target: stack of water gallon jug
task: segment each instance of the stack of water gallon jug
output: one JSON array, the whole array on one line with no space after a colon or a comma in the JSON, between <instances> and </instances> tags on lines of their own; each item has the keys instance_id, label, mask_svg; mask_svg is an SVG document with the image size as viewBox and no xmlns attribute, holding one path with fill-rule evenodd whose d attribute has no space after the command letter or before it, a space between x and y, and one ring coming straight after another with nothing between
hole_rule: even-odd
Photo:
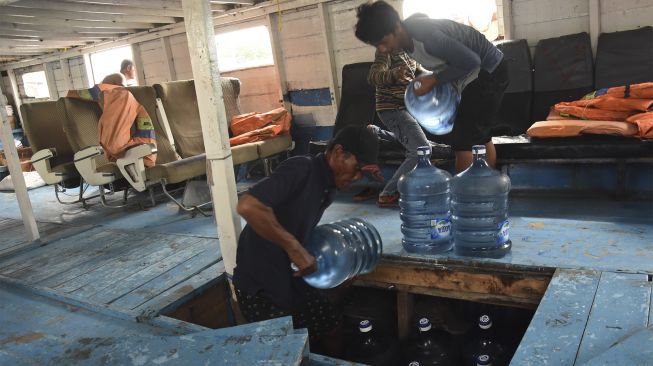
<instances>
[{"instance_id":1,"label":"stack of water gallon jug","mask_svg":"<svg viewBox=\"0 0 653 366\"><path fill-rule=\"evenodd\" d=\"M476 145L472 147L473 163L469 168L453 177L448 173L433 166L430 161L430 147L426 146L418 148L418 162L415 168L401 177L399 181L401 230L403 235L402 243L405 250L411 253L434 254L446 252L453 249L457 255L497 258L503 257L510 252L512 244L509 237L508 196L511 182L507 176L490 167L486 160L486 150L484 145Z\"/></svg>"}]
</instances>

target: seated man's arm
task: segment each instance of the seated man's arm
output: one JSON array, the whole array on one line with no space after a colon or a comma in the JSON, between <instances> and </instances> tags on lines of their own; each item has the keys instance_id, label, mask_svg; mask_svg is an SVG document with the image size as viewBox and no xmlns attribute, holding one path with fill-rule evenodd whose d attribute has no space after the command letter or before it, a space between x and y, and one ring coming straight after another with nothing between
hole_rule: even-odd
<instances>
[{"instance_id":1,"label":"seated man's arm","mask_svg":"<svg viewBox=\"0 0 653 366\"><path fill-rule=\"evenodd\" d=\"M376 87L383 86L387 86L392 85L396 83L396 71L391 70L391 58L390 54L387 54L376 51L375 58L374 62L370 68L367 79L369 84Z\"/></svg>"},{"instance_id":2,"label":"seated man's arm","mask_svg":"<svg viewBox=\"0 0 653 366\"><path fill-rule=\"evenodd\" d=\"M301 276L315 272L317 269L315 258L309 254L295 237L281 226L276 217L272 208L266 205L255 197L249 194L245 194L240 199L237 206L237 211L248 223L257 234L263 238L277 245L285 251L290 259L299 269L294 275Z\"/></svg>"}]
</instances>

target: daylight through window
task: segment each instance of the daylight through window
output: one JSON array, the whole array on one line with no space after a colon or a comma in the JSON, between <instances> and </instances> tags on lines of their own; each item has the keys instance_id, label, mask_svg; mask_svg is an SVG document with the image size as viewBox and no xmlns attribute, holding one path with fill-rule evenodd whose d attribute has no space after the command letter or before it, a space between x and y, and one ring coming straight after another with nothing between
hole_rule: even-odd
<instances>
[{"instance_id":1,"label":"daylight through window","mask_svg":"<svg viewBox=\"0 0 653 366\"><path fill-rule=\"evenodd\" d=\"M425 1L421 0L404 0L403 5L403 16L406 18L415 13L425 13L430 17L436 19L448 19L471 26L478 30L485 35L488 40L493 41L499 38L499 29L498 24L496 0L458 0L454 1L436 0Z\"/></svg>"},{"instance_id":2,"label":"daylight through window","mask_svg":"<svg viewBox=\"0 0 653 366\"><path fill-rule=\"evenodd\" d=\"M219 34L215 37L217 48L219 69L222 72L274 64L272 50L268 30L265 26L257 26L236 31Z\"/></svg>"},{"instance_id":3,"label":"daylight through window","mask_svg":"<svg viewBox=\"0 0 653 366\"><path fill-rule=\"evenodd\" d=\"M23 74L22 77L25 94L27 97L36 98L49 98L50 96L48 88L46 75L44 71L37 71Z\"/></svg>"}]
</instances>

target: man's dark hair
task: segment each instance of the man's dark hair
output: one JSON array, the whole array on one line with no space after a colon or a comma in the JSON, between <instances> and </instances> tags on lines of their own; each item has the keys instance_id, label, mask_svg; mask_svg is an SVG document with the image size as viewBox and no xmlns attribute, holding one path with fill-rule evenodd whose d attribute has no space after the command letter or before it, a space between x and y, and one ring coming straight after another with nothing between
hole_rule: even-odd
<instances>
[{"instance_id":1,"label":"man's dark hair","mask_svg":"<svg viewBox=\"0 0 653 366\"><path fill-rule=\"evenodd\" d=\"M355 27L355 34L358 39L365 43L372 45L378 45L385 36L394 32L397 22L400 22L399 14L393 7L384 1L377 1L372 3L369 2L359 6L357 12L358 21Z\"/></svg>"},{"instance_id":2,"label":"man's dark hair","mask_svg":"<svg viewBox=\"0 0 653 366\"><path fill-rule=\"evenodd\" d=\"M350 125L341 129L327 144L327 152L331 152L337 144L341 145L344 151L353 154L357 159L359 164L363 165L376 164L378 155L378 137L364 125Z\"/></svg>"},{"instance_id":3,"label":"man's dark hair","mask_svg":"<svg viewBox=\"0 0 653 366\"><path fill-rule=\"evenodd\" d=\"M128 59L124 59L121 63L120 70L121 73L125 71L127 67L133 65L133 61L132 61Z\"/></svg>"}]
</instances>

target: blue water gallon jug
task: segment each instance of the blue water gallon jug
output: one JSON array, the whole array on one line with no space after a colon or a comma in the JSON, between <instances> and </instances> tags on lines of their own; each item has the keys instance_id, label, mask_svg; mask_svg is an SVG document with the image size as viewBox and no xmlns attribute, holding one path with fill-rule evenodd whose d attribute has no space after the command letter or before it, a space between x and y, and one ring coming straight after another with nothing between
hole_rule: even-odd
<instances>
[{"instance_id":1,"label":"blue water gallon jug","mask_svg":"<svg viewBox=\"0 0 653 366\"><path fill-rule=\"evenodd\" d=\"M414 92L416 80L412 80L406 89L404 99L406 107L409 112L425 130L434 135L443 135L451 132L453 128L457 107L460 101L460 96L454 87L450 83L444 84L437 84L431 91L424 95L420 96L416 96Z\"/></svg>"},{"instance_id":2,"label":"blue water gallon jug","mask_svg":"<svg viewBox=\"0 0 653 366\"><path fill-rule=\"evenodd\" d=\"M473 149L473 163L469 168L453 177L451 181L451 200L454 246L455 253L459 255L498 258L505 256L511 249L511 242L509 234L510 224L508 218L508 196L510 189L510 180L507 175L502 174L488 165L486 161L486 149L484 145L474 145Z\"/></svg>"},{"instance_id":3,"label":"blue water gallon jug","mask_svg":"<svg viewBox=\"0 0 653 366\"><path fill-rule=\"evenodd\" d=\"M382 243L380 235L374 226L362 219L352 218L318 226L313 231L304 248L317 259L317 271L303 277L304 281L313 287L323 289L332 288L359 274L365 274L373 271L380 259L382 252Z\"/></svg>"},{"instance_id":4,"label":"blue water gallon jug","mask_svg":"<svg viewBox=\"0 0 653 366\"><path fill-rule=\"evenodd\" d=\"M430 146L418 147L418 162L415 168L405 174L399 179L398 188L400 194L399 207L400 205L401 231L403 235L402 243L405 250L412 253L435 254L445 252L452 248L450 200L450 181L451 177L449 173L433 166L430 161Z\"/></svg>"}]
</instances>

